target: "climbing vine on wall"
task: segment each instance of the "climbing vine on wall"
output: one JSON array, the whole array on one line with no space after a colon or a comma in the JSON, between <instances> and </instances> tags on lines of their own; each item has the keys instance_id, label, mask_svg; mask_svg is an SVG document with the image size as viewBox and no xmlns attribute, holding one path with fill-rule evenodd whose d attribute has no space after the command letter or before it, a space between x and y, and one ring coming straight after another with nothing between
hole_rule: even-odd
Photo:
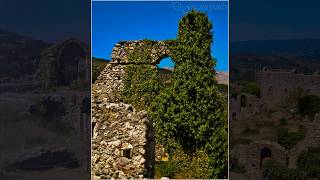
<instances>
[{"instance_id":1,"label":"climbing vine on wall","mask_svg":"<svg viewBox=\"0 0 320 180\"><path fill-rule=\"evenodd\" d=\"M43 58L39 65L40 72L39 76L40 86L41 86L41 90L45 92L50 91L55 84L56 86L57 81L56 74L56 67L55 60L52 56L48 56L48 57Z\"/></svg>"},{"instance_id":2,"label":"climbing vine on wall","mask_svg":"<svg viewBox=\"0 0 320 180\"><path fill-rule=\"evenodd\" d=\"M226 178L227 174L227 119L226 104L225 100L219 91L215 77L215 60L211 55L211 45L213 37L211 32L212 26L207 16L203 13L195 11L191 11L183 17L179 24L179 31L177 39L159 42L148 40L144 40L124 48L127 54L129 64L126 65L124 81L123 101L132 104L139 109L145 109L149 110L149 114L155 124L156 138L157 142L164 145L171 155L177 149L181 149L183 153L190 155L200 152L205 153L202 157L207 163L205 178ZM170 48L170 55L176 64L173 74L172 82L169 87L164 88L160 90L157 67L154 64L169 54L163 48ZM183 167L180 169L188 169L192 172L200 172L202 167ZM196 177L195 174L191 174L189 178Z\"/></svg>"},{"instance_id":3,"label":"climbing vine on wall","mask_svg":"<svg viewBox=\"0 0 320 180\"><path fill-rule=\"evenodd\" d=\"M125 70L126 74L124 78L125 85L123 93L123 101L127 103L133 104L137 109L146 109L150 103L157 94L159 89L157 68L155 68L151 65L127 65Z\"/></svg>"},{"instance_id":4,"label":"climbing vine on wall","mask_svg":"<svg viewBox=\"0 0 320 180\"><path fill-rule=\"evenodd\" d=\"M130 64L126 66L125 70L124 85L125 85L123 93L123 101L127 103L133 104L137 109L147 109L150 104L158 93L159 89L159 79L157 68L153 63L155 62L157 58L162 58L163 54L159 50L160 46L163 46L163 44L155 41L147 40L143 40L136 44L131 45L131 47L126 47L128 54L128 61Z\"/></svg>"},{"instance_id":5,"label":"climbing vine on wall","mask_svg":"<svg viewBox=\"0 0 320 180\"><path fill-rule=\"evenodd\" d=\"M164 145L169 152L175 152L177 148L180 148L186 153L192 156L196 151L204 151L207 155L208 168L206 172L210 172L205 178L226 178L227 172L227 119L226 104L218 88L213 69L215 65L215 62L211 55L212 32L211 34L212 25L207 16L203 13L195 11L191 11L180 20L178 36L175 43L170 47L172 55L171 56L176 64L173 74L172 85L160 93L152 104L151 116L155 124L155 128L157 141ZM201 167L190 167L195 171ZM195 175L191 175L187 178L195 177Z\"/></svg>"}]
</instances>

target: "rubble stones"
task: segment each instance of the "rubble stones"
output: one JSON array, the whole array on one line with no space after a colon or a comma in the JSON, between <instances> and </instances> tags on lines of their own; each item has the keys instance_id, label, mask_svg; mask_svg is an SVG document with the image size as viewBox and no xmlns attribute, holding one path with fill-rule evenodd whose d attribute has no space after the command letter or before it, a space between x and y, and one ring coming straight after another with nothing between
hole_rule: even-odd
<instances>
[{"instance_id":1,"label":"rubble stones","mask_svg":"<svg viewBox=\"0 0 320 180\"><path fill-rule=\"evenodd\" d=\"M122 103L121 95L124 88L124 80L126 66L133 64L137 65L142 64L150 65L156 68L155 64L158 64L161 59L169 55L170 51L166 43L161 41L152 41L140 40L138 41L122 41L115 45L112 55L112 61L106 65L104 69L98 77L92 87L92 121L93 125L92 150L92 177L97 178L138 178L153 177L153 172L155 152L153 129L152 123L148 118L147 111L139 111L138 113L132 105ZM146 49L151 48L148 43L152 43L152 47L149 54L151 59L141 60L141 62L129 62L128 56L136 50Z\"/></svg>"},{"instance_id":2,"label":"rubble stones","mask_svg":"<svg viewBox=\"0 0 320 180\"><path fill-rule=\"evenodd\" d=\"M96 106L93 112L93 117L100 116L96 119L96 123L93 130L93 135L92 144L93 148L92 155L92 171L94 176L121 178L139 177L139 175L144 175L146 162L145 156L148 152L145 148L147 141L146 133L147 131L147 126L145 122L149 121L146 116L140 116L146 112L142 111L138 112L130 105L121 103L110 103L105 101Z\"/></svg>"},{"instance_id":3,"label":"rubble stones","mask_svg":"<svg viewBox=\"0 0 320 180\"><path fill-rule=\"evenodd\" d=\"M131 53L136 49L143 49L150 42L143 40L140 40L136 41L124 41L115 45L113 49L112 56L112 63L126 64L130 64L128 56ZM153 45L151 46L153 47L150 52L150 55L151 59L143 63L148 64L154 64L152 65L158 64L163 57L170 54L170 51L168 46L165 42L161 41L152 41Z\"/></svg>"}]
</instances>

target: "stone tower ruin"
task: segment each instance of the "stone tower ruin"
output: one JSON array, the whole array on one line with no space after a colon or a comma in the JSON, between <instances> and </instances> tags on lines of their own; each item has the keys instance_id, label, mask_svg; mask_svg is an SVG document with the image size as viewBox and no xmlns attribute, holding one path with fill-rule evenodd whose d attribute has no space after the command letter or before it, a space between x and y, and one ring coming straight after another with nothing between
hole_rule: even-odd
<instances>
[{"instance_id":1,"label":"stone tower ruin","mask_svg":"<svg viewBox=\"0 0 320 180\"><path fill-rule=\"evenodd\" d=\"M92 177L96 176L102 178L153 178L155 145L152 124L151 120L148 118L146 110L138 111L131 105L121 102L121 94L124 88L124 82L125 70L127 65L145 65L156 68L156 65L165 57L169 56L170 51L165 42L159 41L152 41L153 46L148 55L148 59L144 59L139 62L130 62L129 57L130 53L134 52L138 48L143 49L147 42L143 39L138 41L122 41L115 45L112 54L112 59L105 67L95 82L92 87L92 125L93 129L92 140Z\"/></svg>"}]
</instances>

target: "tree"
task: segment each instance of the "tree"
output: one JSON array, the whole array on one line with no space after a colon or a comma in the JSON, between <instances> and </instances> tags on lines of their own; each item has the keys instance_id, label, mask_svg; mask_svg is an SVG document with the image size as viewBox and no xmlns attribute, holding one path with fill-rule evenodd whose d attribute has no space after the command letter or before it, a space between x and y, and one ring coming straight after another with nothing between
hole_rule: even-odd
<instances>
[{"instance_id":1,"label":"tree","mask_svg":"<svg viewBox=\"0 0 320 180\"><path fill-rule=\"evenodd\" d=\"M157 140L165 146L169 152L173 152L178 147L182 147L183 151L191 154L199 150L205 151L208 155L211 170L209 177L214 178L223 178L227 172L227 128L226 103L223 97L220 93L215 78L215 71L213 71L215 64L214 58L211 57L211 53L212 33L211 34L212 25L207 16L203 13L195 11L191 11L180 20L179 25L178 37L171 49L172 57L176 64L173 74L172 85L166 89L162 90L155 100L152 104L152 113L151 115L154 120Z\"/></svg>"},{"instance_id":2,"label":"tree","mask_svg":"<svg viewBox=\"0 0 320 180\"><path fill-rule=\"evenodd\" d=\"M313 119L315 115L316 114L320 112L320 97L319 97L315 95L306 95L300 98L298 103L299 113L304 116L308 116L309 118Z\"/></svg>"},{"instance_id":3,"label":"tree","mask_svg":"<svg viewBox=\"0 0 320 180\"><path fill-rule=\"evenodd\" d=\"M260 97L260 88L258 84L254 82L247 82L244 87L243 90L244 93L247 93L255 95L258 97Z\"/></svg>"}]
</instances>

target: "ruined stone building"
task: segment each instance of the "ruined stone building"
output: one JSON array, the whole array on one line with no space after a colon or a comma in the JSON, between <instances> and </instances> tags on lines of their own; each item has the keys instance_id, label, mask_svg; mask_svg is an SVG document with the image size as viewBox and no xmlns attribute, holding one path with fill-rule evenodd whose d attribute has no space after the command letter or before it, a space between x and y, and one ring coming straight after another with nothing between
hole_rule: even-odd
<instances>
[{"instance_id":1,"label":"ruined stone building","mask_svg":"<svg viewBox=\"0 0 320 180\"><path fill-rule=\"evenodd\" d=\"M17 82L5 84L0 91L8 93L14 93L27 96L25 101L23 98L16 101L25 103L18 104L20 111L31 117L34 116L35 122L40 121L39 125L42 128L53 130L45 124L50 123L56 123L58 127L54 133L53 137L67 134L67 138L74 139L79 146L84 147L79 152L75 152L77 148L70 147L70 144L64 144L59 141L52 141L56 144L47 143L40 143L26 151L16 152L18 154L17 159L11 158L15 161L27 161L41 157L46 152L55 152L55 150L70 152L78 155L76 161L86 172L89 168L89 161L90 152L88 148L90 145L91 130L90 111L90 70L90 50L85 44L78 40L74 39L67 39L67 40L54 44L46 49L42 50L40 62L37 72L28 78L26 83L25 80L17 80ZM41 166L40 163L35 163L34 167ZM55 156L50 156L50 159L55 159ZM56 163L53 160L52 164ZM17 96L15 94L11 97Z\"/></svg>"},{"instance_id":2,"label":"ruined stone building","mask_svg":"<svg viewBox=\"0 0 320 180\"><path fill-rule=\"evenodd\" d=\"M263 170L262 166L265 161L270 159L278 162L286 166L287 162L287 152L285 148L274 142L264 141L255 141L247 145L241 144L236 145L231 151L231 158L233 159L237 159L237 163L238 162L244 165L248 175L252 178L256 179L260 179Z\"/></svg>"},{"instance_id":3,"label":"ruined stone building","mask_svg":"<svg viewBox=\"0 0 320 180\"><path fill-rule=\"evenodd\" d=\"M143 110L139 111L131 105L121 102L121 94L124 88L124 77L126 73L126 67L129 65L141 66L140 65L148 66L154 69L161 59L168 56L170 51L168 47L164 42L158 41L152 41L153 45L151 49L146 45L147 41L141 40L139 41L122 41L115 45L112 54L112 60L105 67L95 82L92 87L92 125L93 129L92 146L92 176L103 178L144 178L146 177L153 178L155 152L155 144L153 135L152 122L148 119L147 112ZM130 62L129 55L137 50L147 54L146 59L141 59L135 62Z\"/></svg>"},{"instance_id":4,"label":"ruined stone building","mask_svg":"<svg viewBox=\"0 0 320 180\"><path fill-rule=\"evenodd\" d=\"M272 122L272 117L267 116L268 112L274 108L283 105L286 105L288 99L294 94L300 92L308 94L320 95L320 75L316 74L311 74L309 75L297 73L296 71L289 71L264 68L262 71L258 72L256 78L260 88L260 98L252 94L243 93L239 94L235 97L231 97L229 117L230 117L230 121L253 120L260 121L259 116L253 116L256 115L265 116L268 121ZM265 161L269 159L276 161L288 168L296 168L297 164L297 160L300 154L307 151L311 147L319 147L320 137L320 125L318 121L299 120L300 125L304 127L306 131L305 137L292 147L288 149L280 145L274 140L253 140L247 144L235 144L231 151L231 161L245 165L246 173L253 179L262 179L263 170L262 166ZM281 112L275 112L274 116L276 120L280 120ZM291 120L288 116L286 119ZM285 116L289 114L281 114Z\"/></svg>"},{"instance_id":5,"label":"ruined stone building","mask_svg":"<svg viewBox=\"0 0 320 180\"><path fill-rule=\"evenodd\" d=\"M90 97L90 90L88 86L90 83L90 50L84 43L76 39L68 39L55 44L42 51L39 68L36 74L35 86L41 88L43 92L49 91L50 97L53 100L58 101L63 103L66 112L64 118L66 123L70 125L74 130L77 136L88 139L90 138ZM80 84L83 83L83 87L76 89L71 88L74 85ZM56 89L60 87L60 90L50 92L51 89Z\"/></svg>"},{"instance_id":6,"label":"ruined stone building","mask_svg":"<svg viewBox=\"0 0 320 180\"><path fill-rule=\"evenodd\" d=\"M316 74L310 75L300 74L295 71L287 71L265 68L263 70L257 73L257 81L259 84L261 89L260 94L261 100L269 107L273 107L285 103L289 96L296 91L301 90L305 93L311 94L320 95L320 75Z\"/></svg>"},{"instance_id":7,"label":"ruined stone building","mask_svg":"<svg viewBox=\"0 0 320 180\"><path fill-rule=\"evenodd\" d=\"M39 70L37 73L37 77L43 90L47 90L53 86L67 86L78 82L85 81L90 82L90 75L91 69L90 62L91 58L90 55L90 51L81 41L74 39L69 39L53 45L45 50L41 53L41 57Z\"/></svg>"},{"instance_id":8,"label":"ruined stone building","mask_svg":"<svg viewBox=\"0 0 320 180\"><path fill-rule=\"evenodd\" d=\"M264 111L264 107L262 102L261 101L256 95L246 93L242 93L235 97L231 97L230 106L230 120L239 120L246 119L253 116L254 115L263 111Z\"/></svg>"}]
</instances>

